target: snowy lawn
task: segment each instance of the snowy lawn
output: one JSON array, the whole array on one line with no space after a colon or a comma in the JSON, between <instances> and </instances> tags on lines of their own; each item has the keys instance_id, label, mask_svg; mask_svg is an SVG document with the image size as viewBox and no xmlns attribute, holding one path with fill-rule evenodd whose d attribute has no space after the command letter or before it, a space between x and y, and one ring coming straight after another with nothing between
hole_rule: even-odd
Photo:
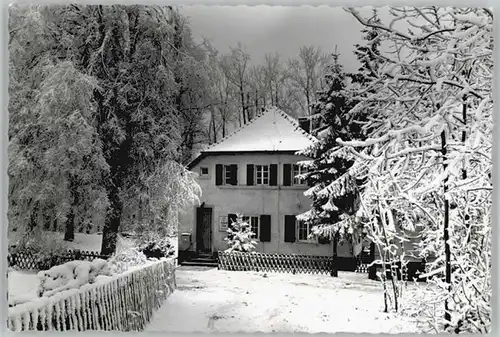
<instances>
[{"instance_id":1,"label":"snowy lawn","mask_svg":"<svg viewBox=\"0 0 500 337\"><path fill-rule=\"evenodd\" d=\"M194 332L283 332L328 333L341 332L364 333L404 333L419 332L412 321L382 312L383 298L380 282L368 280L366 274L339 272L339 279L328 276L246 272L233 272L210 269L179 267L176 272L178 289L169 297L154 315L145 331Z\"/></svg>"},{"instance_id":2,"label":"snowy lawn","mask_svg":"<svg viewBox=\"0 0 500 337\"><path fill-rule=\"evenodd\" d=\"M76 249L84 251L101 252L102 234L93 234L75 233L75 237L73 242L69 242L70 249ZM61 233L63 238L65 234Z\"/></svg>"},{"instance_id":3,"label":"snowy lawn","mask_svg":"<svg viewBox=\"0 0 500 337\"><path fill-rule=\"evenodd\" d=\"M37 294L39 282L36 271L23 271L10 270L8 273L8 300L9 304L13 304L19 302L25 302L29 300L37 298Z\"/></svg>"}]
</instances>

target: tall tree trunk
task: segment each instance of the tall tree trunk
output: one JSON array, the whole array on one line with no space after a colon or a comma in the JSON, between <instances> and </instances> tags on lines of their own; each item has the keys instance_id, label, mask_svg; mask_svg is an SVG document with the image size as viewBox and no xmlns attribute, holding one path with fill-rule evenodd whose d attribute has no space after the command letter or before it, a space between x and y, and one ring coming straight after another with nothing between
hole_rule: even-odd
<instances>
[{"instance_id":1,"label":"tall tree trunk","mask_svg":"<svg viewBox=\"0 0 500 337\"><path fill-rule=\"evenodd\" d=\"M275 86L275 92L276 97L275 99L277 108L279 105L279 95L278 88L278 84L276 81Z\"/></svg>"},{"instance_id":2,"label":"tall tree trunk","mask_svg":"<svg viewBox=\"0 0 500 337\"><path fill-rule=\"evenodd\" d=\"M464 102L462 106L462 115L464 127L464 129L462 132L462 143L465 144L467 138L466 129L465 129L467 125L467 97L468 96L464 95L463 100ZM468 231L469 230L470 228L470 218L468 214L468 210L466 207L465 213L466 211L466 216L464 217L465 225ZM467 173L466 164L464 161L462 171L462 178L463 180L467 179ZM467 243L470 243L471 236L471 232L468 232L467 237ZM470 76L470 71L469 74Z\"/></svg>"},{"instance_id":3,"label":"tall tree trunk","mask_svg":"<svg viewBox=\"0 0 500 337\"><path fill-rule=\"evenodd\" d=\"M445 196L444 201L444 233L445 261L445 281L448 285L447 290L450 295L451 291L451 254L449 240L449 201ZM446 132L444 129L441 134L441 142L442 146L441 150L443 162L443 170L447 170L447 147ZM445 312L444 317L446 323L444 327L446 331L447 330L451 321L451 314L449 310L449 301L450 300L446 299L444 304L445 308ZM444 180L444 193L446 194L448 190L448 176Z\"/></svg>"},{"instance_id":4,"label":"tall tree trunk","mask_svg":"<svg viewBox=\"0 0 500 337\"><path fill-rule=\"evenodd\" d=\"M69 180L69 189L71 197L71 204L70 213L68 214L66 222L64 240L67 241L74 241L75 221L75 208L79 205L78 184L77 178L73 175L70 175Z\"/></svg>"},{"instance_id":5,"label":"tall tree trunk","mask_svg":"<svg viewBox=\"0 0 500 337\"><path fill-rule=\"evenodd\" d=\"M254 108L255 115L253 116L258 116L259 112L259 106L258 102L259 103L258 91L256 88L255 93L255 100L254 98L255 110Z\"/></svg>"},{"instance_id":6,"label":"tall tree trunk","mask_svg":"<svg viewBox=\"0 0 500 337\"><path fill-rule=\"evenodd\" d=\"M108 197L110 202L110 211L107 213L103 230L101 250L101 255L109 255L113 254L116 250L117 237L119 229L123 206L121 201L119 197L119 189L113 185L108 193Z\"/></svg>"},{"instance_id":7,"label":"tall tree trunk","mask_svg":"<svg viewBox=\"0 0 500 337\"><path fill-rule=\"evenodd\" d=\"M212 124L213 138L213 142L216 143L217 141L217 135L215 119L215 115L212 111Z\"/></svg>"},{"instance_id":8,"label":"tall tree trunk","mask_svg":"<svg viewBox=\"0 0 500 337\"><path fill-rule=\"evenodd\" d=\"M225 138L226 136L226 126L227 120L226 122L226 117L222 117L222 138Z\"/></svg>"},{"instance_id":9,"label":"tall tree trunk","mask_svg":"<svg viewBox=\"0 0 500 337\"><path fill-rule=\"evenodd\" d=\"M338 277L338 273L337 256L337 251L339 239L339 234L340 233L336 232L333 239L332 258L332 265L331 276L336 277Z\"/></svg>"},{"instance_id":10,"label":"tall tree trunk","mask_svg":"<svg viewBox=\"0 0 500 337\"><path fill-rule=\"evenodd\" d=\"M240 82L240 94L242 110L242 116L243 124L246 124L245 107L245 100L243 88L243 83L241 79Z\"/></svg>"},{"instance_id":11,"label":"tall tree trunk","mask_svg":"<svg viewBox=\"0 0 500 337\"><path fill-rule=\"evenodd\" d=\"M250 111L250 94L251 93L247 92L246 97L246 105L247 117L249 123L252 119L252 117Z\"/></svg>"}]
</instances>

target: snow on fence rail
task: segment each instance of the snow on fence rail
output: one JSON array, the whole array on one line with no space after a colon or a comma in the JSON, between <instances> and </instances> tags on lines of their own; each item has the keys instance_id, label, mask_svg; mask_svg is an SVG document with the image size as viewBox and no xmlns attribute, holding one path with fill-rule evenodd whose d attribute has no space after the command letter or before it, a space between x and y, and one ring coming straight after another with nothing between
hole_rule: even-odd
<instances>
[{"instance_id":1,"label":"snow on fence rail","mask_svg":"<svg viewBox=\"0 0 500 337\"><path fill-rule=\"evenodd\" d=\"M107 278L103 278L92 284L88 284L80 288L61 292L50 297L44 297L10 308L8 314L8 328L13 331L26 331L30 330L43 331L75 331L98 330L110 331L114 330L123 331L141 331L151 318L152 314L175 289L175 267L173 259L163 259L144 266L134 268L122 274Z\"/></svg>"},{"instance_id":2,"label":"snow on fence rail","mask_svg":"<svg viewBox=\"0 0 500 337\"><path fill-rule=\"evenodd\" d=\"M333 258L325 256L312 256L289 254L272 254L252 252L253 253L233 252L226 252L222 251L218 253L218 268L223 270L236 271L258 271L281 272L300 273L323 274L327 274L331 273L333 266Z\"/></svg>"},{"instance_id":3,"label":"snow on fence rail","mask_svg":"<svg viewBox=\"0 0 500 337\"><path fill-rule=\"evenodd\" d=\"M46 270L57 265L63 264L63 263L75 260L84 260L91 261L98 258L105 259L109 259L109 256L103 255L97 252L74 250L70 250L60 255L54 255L41 258L32 253L22 251L13 253L9 253L7 258L9 267L16 267L22 270Z\"/></svg>"}]
</instances>

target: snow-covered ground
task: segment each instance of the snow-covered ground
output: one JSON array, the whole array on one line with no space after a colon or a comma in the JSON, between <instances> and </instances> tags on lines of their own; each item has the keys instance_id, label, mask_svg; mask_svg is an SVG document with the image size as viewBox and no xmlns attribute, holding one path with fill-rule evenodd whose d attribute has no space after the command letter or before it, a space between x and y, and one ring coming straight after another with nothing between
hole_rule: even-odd
<instances>
[{"instance_id":1,"label":"snow-covered ground","mask_svg":"<svg viewBox=\"0 0 500 337\"><path fill-rule=\"evenodd\" d=\"M12 270L8 272L8 300L9 304L13 304L19 302L24 302L38 297L37 293L38 289L39 281L36 271L20 271Z\"/></svg>"},{"instance_id":2,"label":"snow-covered ground","mask_svg":"<svg viewBox=\"0 0 500 337\"><path fill-rule=\"evenodd\" d=\"M93 234L75 233L75 237L73 242L68 243L71 249L78 249L84 251L100 252L101 248L102 238L102 234ZM63 238L64 235L61 233Z\"/></svg>"},{"instance_id":3,"label":"snow-covered ground","mask_svg":"<svg viewBox=\"0 0 500 337\"><path fill-rule=\"evenodd\" d=\"M368 280L366 274L340 272L338 279L328 276L246 272L233 272L210 269L180 267L176 273L178 289L171 295L154 315L145 331L192 332L280 332L329 333L340 332L363 333L414 333L418 331L414 322L394 315L382 313L383 297L380 283Z\"/></svg>"}]
</instances>

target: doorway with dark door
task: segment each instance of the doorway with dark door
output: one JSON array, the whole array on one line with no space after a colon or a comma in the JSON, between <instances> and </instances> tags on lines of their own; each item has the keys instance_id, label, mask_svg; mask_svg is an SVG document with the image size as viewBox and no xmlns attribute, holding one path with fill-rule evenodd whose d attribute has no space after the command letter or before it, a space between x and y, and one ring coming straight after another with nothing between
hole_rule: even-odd
<instances>
[{"instance_id":1,"label":"doorway with dark door","mask_svg":"<svg viewBox=\"0 0 500 337\"><path fill-rule=\"evenodd\" d=\"M197 208L197 219L196 242L196 249L198 254L210 254L212 251L211 245L212 237L212 208L202 206Z\"/></svg>"}]
</instances>

